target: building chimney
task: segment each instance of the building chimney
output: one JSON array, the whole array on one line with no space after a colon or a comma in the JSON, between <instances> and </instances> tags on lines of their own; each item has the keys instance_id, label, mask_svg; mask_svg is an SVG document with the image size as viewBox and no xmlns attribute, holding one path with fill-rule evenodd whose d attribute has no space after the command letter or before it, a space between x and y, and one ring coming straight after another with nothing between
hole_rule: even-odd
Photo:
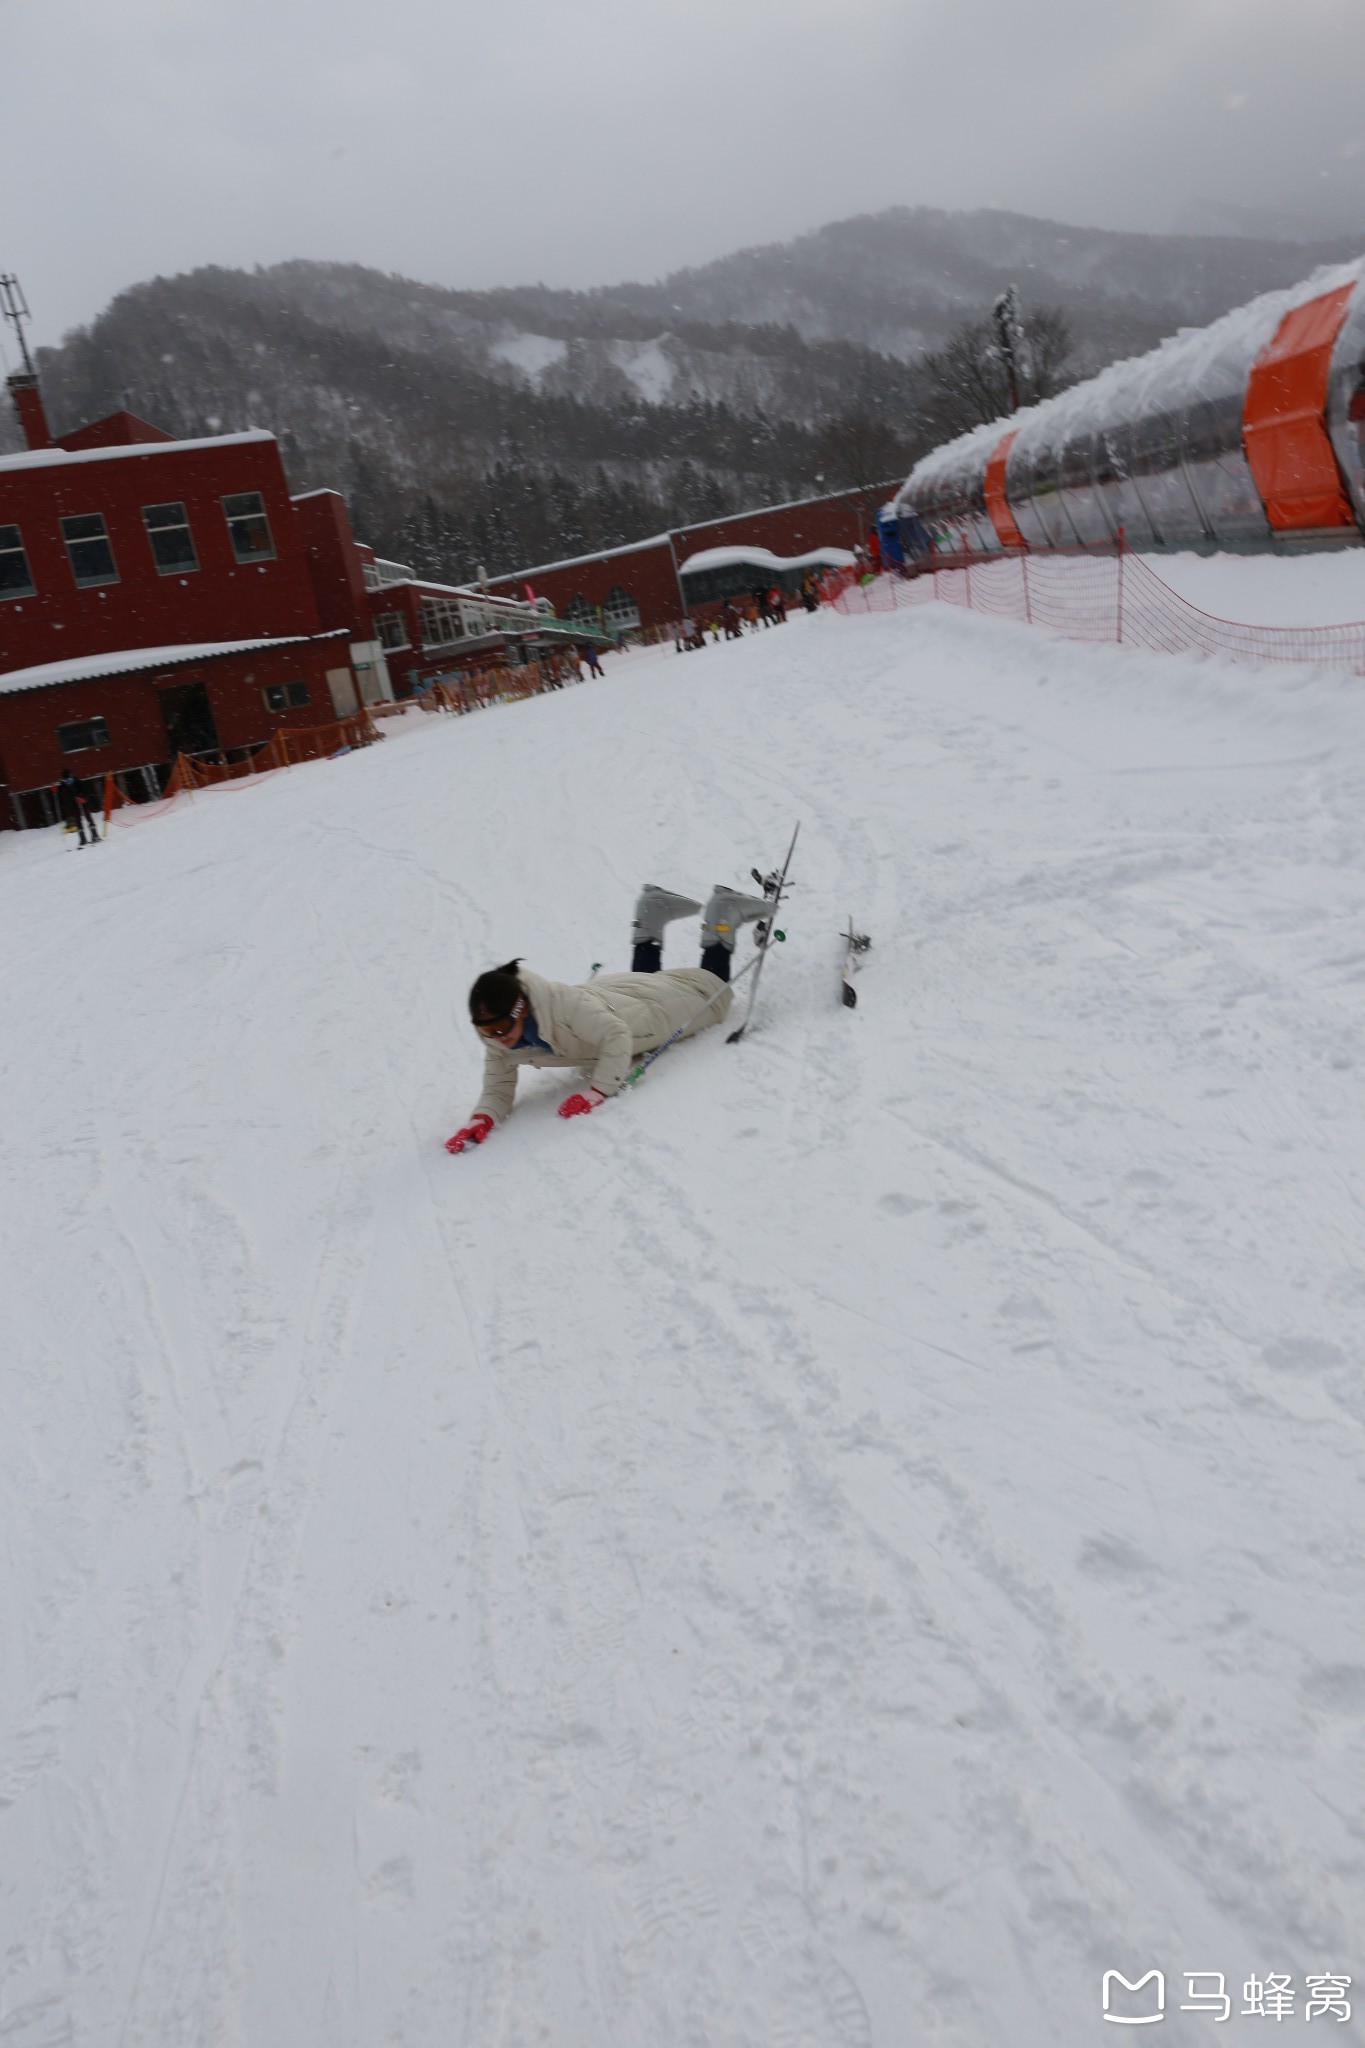
<instances>
[{"instance_id":1,"label":"building chimney","mask_svg":"<svg viewBox=\"0 0 1365 2048\"><path fill-rule=\"evenodd\" d=\"M28 449L34 451L50 449L55 445L49 426L36 374L26 371L13 373L6 381Z\"/></svg>"}]
</instances>

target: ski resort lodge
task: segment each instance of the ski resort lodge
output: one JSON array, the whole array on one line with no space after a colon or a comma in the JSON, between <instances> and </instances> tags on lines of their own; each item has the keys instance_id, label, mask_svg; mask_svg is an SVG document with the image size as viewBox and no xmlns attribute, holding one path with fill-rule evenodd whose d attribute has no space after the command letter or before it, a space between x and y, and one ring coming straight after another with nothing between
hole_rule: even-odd
<instances>
[{"instance_id":1,"label":"ski resort lodge","mask_svg":"<svg viewBox=\"0 0 1365 2048\"><path fill-rule=\"evenodd\" d=\"M180 441L125 410L54 439L31 362L7 380L27 449L0 459L0 828L41 826L57 818L54 784L68 766L87 783L112 775L135 802L156 797L177 754L243 761L285 727L317 727L421 689L444 672L533 658L557 640L606 639L666 625L688 609L688 557L744 544L788 556L824 546L856 546L870 516L860 492L754 512L593 556L502 576L477 588L424 581L403 565L381 561L353 536L344 498L326 489L291 496L276 437L262 430Z\"/></svg>"}]
</instances>

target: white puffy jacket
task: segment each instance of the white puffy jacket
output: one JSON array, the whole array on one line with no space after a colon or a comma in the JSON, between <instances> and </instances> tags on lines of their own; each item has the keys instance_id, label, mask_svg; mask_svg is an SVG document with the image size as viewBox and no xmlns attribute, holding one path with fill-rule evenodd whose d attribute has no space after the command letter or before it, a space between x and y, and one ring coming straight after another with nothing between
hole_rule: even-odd
<instances>
[{"instance_id":1,"label":"white puffy jacket","mask_svg":"<svg viewBox=\"0 0 1365 2048\"><path fill-rule=\"evenodd\" d=\"M602 975L585 984L556 984L522 967L517 976L529 1002L539 1036L554 1049L550 1052L518 1046L510 1050L486 1040L483 1090L472 1114L486 1113L500 1124L512 1110L519 1066L583 1068L589 1084L609 1096L619 1091L635 1058L657 1046L683 1026L685 1036L719 1022L728 1014L733 993L719 978L703 968L667 970L651 974L628 972ZM720 990L719 999L702 1008Z\"/></svg>"}]
</instances>

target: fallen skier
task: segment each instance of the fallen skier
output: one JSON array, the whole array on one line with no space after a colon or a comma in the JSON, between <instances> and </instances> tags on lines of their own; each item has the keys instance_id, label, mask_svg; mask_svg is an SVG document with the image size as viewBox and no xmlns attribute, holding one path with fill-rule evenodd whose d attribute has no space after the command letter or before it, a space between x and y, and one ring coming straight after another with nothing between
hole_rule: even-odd
<instances>
[{"instance_id":1,"label":"fallen skier","mask_svg":"<svg viewBox=\"0 0 1365 2048\"><path fill-rule=\"evenodd\" d=\"M562 1118L587 1113L622 1087L634 1061L680 1031L685 1036L719 1022L729 1012L731 960L738 928L771 912L772 902L717 884L703 912L701 964L696 968L663 970L662 943L666 924L702 909L696 900L647 884L636 901L631 972L603 975L583 984L552 983L513 960L480 975L469 992L471 1021L485 1042L483 1090L468 1123L445 1142L452 1154L481 1143L512 1110L520 1066L584 1068L587 1092L572 1092L558 1107Z\"/></svg>"}]
</instances>

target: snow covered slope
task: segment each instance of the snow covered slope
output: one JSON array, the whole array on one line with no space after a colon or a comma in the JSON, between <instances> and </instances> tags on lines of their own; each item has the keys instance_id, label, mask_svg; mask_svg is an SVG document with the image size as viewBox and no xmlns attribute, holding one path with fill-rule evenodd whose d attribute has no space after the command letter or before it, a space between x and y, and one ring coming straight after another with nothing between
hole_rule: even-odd
<instances>
[{"instance_id":1,"label":"snow covered slope","mask_svg":"<svg viewBox=\"0 0 1365 2048\"><path fill-rule=\"evenodd\" d=\"M877 619L814 618L693 656L630 656L600 685L399 734L380 747L141 819L77 862L57 833L0 840L0 1224L5 1242L3 1497L8 1622L0 1639L0 2028L6 2044L403 2048L790 2048L1049 2047L1100 2038L1100 1974L1166 1972L1169 2039L1202 2040L1180 1972L1292 1976L1365 1973L1365 1687L1361 1440L1365 722L1359 684L1096 652L936 607ZM696 893L778 856L801 818L795 888L750 1041L710 1034L669 1054L629 1098L561 1123L565 1075L531 1076L512 1121L469 1158L440 1149L475 1097L479 1057L462 1005L473 972L514 952L557 978L625 959L633 892L647 878ZM838 930L850 909L874 937L855 1013L840 1006Z\"/></svg>"},{"instance_id":2,"label":"snow covered slope","mask_svg":"<svg viewBox=\"0 0 1365 2048\"><path fill-rule=\"evenodd\" d=\"M1247 623L1289 626L1347 624L1365 619L1365 548L1350 547L1292 556L1218 553L1202 557L1191 553L1155 554L1143 557L1157 574L1195 606L1216 616Z\"/></svg>"}]
</instances>

